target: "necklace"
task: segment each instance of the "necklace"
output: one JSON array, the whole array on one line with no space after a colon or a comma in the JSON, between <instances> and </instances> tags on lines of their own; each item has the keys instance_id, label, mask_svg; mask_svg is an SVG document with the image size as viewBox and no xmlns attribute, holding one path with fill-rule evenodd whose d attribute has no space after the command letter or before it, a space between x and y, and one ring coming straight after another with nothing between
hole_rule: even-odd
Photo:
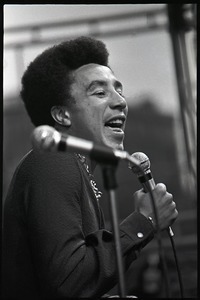
<instances>
[{"instance_id":1,"label":"necklace","mask_svg":"<svg viewBox=\"0 0 200 300\"><path fill-rule=\"evenodd\" d=\"M83 165L88 175L90 182L90 184L92 188L94 193L97 200L98 202L102 195L102 194L101 190L100 192L99 190L93 176L90 171L89 168L88 164L87 163L86 157L80 154L76 154L79 159Z\"/></svg>"}]
</instances>

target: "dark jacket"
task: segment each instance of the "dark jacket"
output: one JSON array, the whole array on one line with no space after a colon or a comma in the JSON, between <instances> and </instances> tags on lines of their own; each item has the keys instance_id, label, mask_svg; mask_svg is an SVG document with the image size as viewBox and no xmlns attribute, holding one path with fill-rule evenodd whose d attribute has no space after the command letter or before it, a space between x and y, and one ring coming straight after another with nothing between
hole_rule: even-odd
<instances>
[{"instance_id":1,"label":"dark jacket","mask_svg":"<svg viewBox=\"0 0 200 300\"><path fill-rule=\"evenodd\" d=\"M112 232L105 229L103 215L90 183L90 178L83 164L75 154L39 153L34 150L29 152L19 165L13 177L4 207L3 238L3 283L4 297L11 297L31 299L37 299L41 297L51 298L62 297L100 297L109 291L117 282L117 269L115 259L115 247ZM153 238L153 228L150 222L141 214L134 212L120 224L120 236L125 270L137 256L137 252ZM138 232L143 233L143 237L137 236Z\"/></svg>"}]
</instances>

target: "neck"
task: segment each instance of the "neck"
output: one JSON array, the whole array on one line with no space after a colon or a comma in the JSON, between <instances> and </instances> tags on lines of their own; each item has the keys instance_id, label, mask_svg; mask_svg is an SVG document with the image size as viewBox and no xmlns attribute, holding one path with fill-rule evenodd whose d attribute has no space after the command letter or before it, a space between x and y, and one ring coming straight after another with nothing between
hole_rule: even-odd
<instances>
[{"instance_id":1,"label":"neck","mask_svg":"<svg viewBox=\"0 0 200 300\"><path fill-rule=\"evenodd\" d=\"M83 155L86 157L87 161L87 163L92 174L93 174L97 164L96 161L92 160L91 159L88 155ZM55 129L59 131L60 132L64 133L71 134L70 129L70 128L66 130L66 127L63 126L57 123L55 125ZM83 154L81 153L80 153L81 155Z\"/></svg>"}]
</instances>

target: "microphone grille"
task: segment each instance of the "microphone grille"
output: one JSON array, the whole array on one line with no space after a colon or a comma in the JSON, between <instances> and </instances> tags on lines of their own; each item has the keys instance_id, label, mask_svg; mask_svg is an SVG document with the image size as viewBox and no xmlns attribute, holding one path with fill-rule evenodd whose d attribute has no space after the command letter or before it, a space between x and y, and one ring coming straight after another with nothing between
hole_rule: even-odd
<instances>
[{"instance_id":1,"label":"microphone grille","mask_svg":"<svg viewBox=\"0 0 200 300\"><path fill-rule=\"evenodd\" d=\"M132 170L134 174L138 175L139 176L144 174L141 172L143 171L144 173L150 169L150 161L147 155L142 152L136 152L131 155L131 156L138 160L140 163L140 168L134 165L130 162L129 163L128 168ZM142 171L141 170L142 168Z\"/></svg>"},{"instance_id":2,"label":"microphone grille","mask_svg":"<svg viewBox=\"0 0 200 300\"><path fill-rule=\"evenodd\" d=\"M53 128L53 127L47 125L43 125L38 127L33 131L32 138L32 143L33 147L39 150L52 151L56 149L58 144L60 141L61 137L60 133Z\"/></svg>"}]
</instances>

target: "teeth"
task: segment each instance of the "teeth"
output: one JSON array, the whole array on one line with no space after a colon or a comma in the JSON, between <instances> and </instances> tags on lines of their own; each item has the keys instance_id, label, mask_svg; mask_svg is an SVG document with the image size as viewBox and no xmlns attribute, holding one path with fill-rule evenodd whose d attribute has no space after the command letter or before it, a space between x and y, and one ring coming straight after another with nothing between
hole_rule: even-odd
<instances>
[{"instance_id":1,"label":"teeth","mask_svg":"<svg viewBox=\"0 0 200 300\"><path fill-rule=\"evenodd\" d=\"M123 121L119 119L111 121L110 120L109 124L121 124L122 126L123 122Z\"/></svg>"}]
</instances>

